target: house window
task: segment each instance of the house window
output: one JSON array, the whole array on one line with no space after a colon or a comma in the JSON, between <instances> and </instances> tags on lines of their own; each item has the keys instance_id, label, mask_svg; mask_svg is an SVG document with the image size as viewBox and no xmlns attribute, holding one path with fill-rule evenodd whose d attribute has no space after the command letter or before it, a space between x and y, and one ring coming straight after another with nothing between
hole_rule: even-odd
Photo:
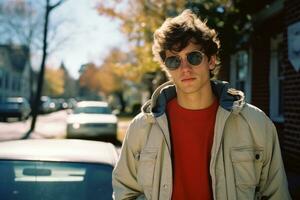
<instances>
[{"instance_id":1,"label":"house window","mask_svg":"<svg viewBox=\"0 0 300 200\"><path fill-rule=\"evenodd\" d=\"M249 52L244 50L242 50L235 53L235 54L231 56L231 62L230 81L232 85L232 86L244 92L246 97L247 101L250 101L251 95L251 85L250 81L251 81L250 59Z\"/></svg>"},{"instance_id":2,"label":"house window","mask_svg":"<svg viewBox=\"0 0 300 200\"><path fill-rule=\"evenodd\" d=\"M9 89L10 83L9 85L10 80L9 73L5 72L7 73L4 73L4 87L5 89Z\"/></svg>"},{"instance_id":3,"label":"house window","mask_svg":"<svg viewBox=\"0 0 300 200\"><path fill-rule=\"evenodd\" d=\"M12 91L16 91L16 84L15 79L16 81L15 77L12 76L11 79L12 79L12 83L11 87Z\"/></svg>"},{"instance_id":4,"label":"house window","mask_svg":"<svg viewBox=\"0 0 300 200\"><path fill-rule=\"evenodd\" d=\"M273 121L282 122L284 121L283 114L283 82L284 78L282 65L283 57L283 38L282 34L279 34L274 37L271 38L270 59L270 74L269 78L270 84L270 116Z\"/></svg>"},{"instance_id":5,"label":"house window","mask_svg":"<svg viewBox=\"0 0 300 200\"><path fill-rule=\"evenodd\" d=\"M4 50L0 50L0 65L4 65L4 61L5 55L3 51Z\"/></svg>"},{"instance_id":6,"label":"house window","mask_svg":"<svg viewBox=\"0 0 300 200\"><path fill-rule=\"evenodd\" d=\"M12 89L11 87L12 91L18 92L16 91L20 91L19 87L20 89L20 78L17 77L19 76L15 76L13 77L12 78Z\"/></svg>"},{"instance_id":7,"label":"house window","mask_svg":"<svg viewBox=\"0 0 300 200\"><path fill-rule=\"evenodd\" d=\"M2 88L3 84L2 84L4 77L4 73L0 68L0 90Z\"/></svg>"},{"instance_id":8,"label":"house window","mask_svg":"<svg viewBox=\"0 0 300 200\"><path fill-rule=\"evenodd\" d=\"M243 91L245 91L245 87L247 75L248 61L248 54L244 51L242 51L237 54L236 65L236 75L235 73L236 79L236 85L237 89L239 89Z\"/></svg>"},{"instance_id":9,"label":"house window","mask_svg":"<svg viewBox=\"0 0 300 200\"><path fill-rule=\"evenodd\" d=\"M21 77L18 77L16 80L17 84L17 88L16 86L17 91L21 92L19 91L21 91L21 81L22 83L21 79L22 81Z\"/></svg>"}]
</instances>

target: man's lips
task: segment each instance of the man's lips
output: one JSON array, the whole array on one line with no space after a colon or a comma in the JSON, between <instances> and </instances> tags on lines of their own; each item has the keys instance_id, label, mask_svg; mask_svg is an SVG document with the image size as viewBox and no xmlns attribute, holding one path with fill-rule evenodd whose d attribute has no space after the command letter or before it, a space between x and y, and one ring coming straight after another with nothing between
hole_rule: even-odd
<instances>
[{"instance_id":1,"label":"man's lips","mask_svg":"<svg viewBox=\"0 0 300 200\"><path fill-rule=\"evenodd\" d=\"M195 78L191 77L187 78L185 78L181 79L182 82L186 82L195 80Z\"/></svg>"}]
</instances>

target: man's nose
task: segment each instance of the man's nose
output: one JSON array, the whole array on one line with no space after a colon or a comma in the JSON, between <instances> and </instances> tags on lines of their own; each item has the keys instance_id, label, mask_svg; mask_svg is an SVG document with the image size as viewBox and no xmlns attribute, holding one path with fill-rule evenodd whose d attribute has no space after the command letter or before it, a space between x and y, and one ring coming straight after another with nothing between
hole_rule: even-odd
<instances>
[{"instance_id":1,"label":"man's nose","mask_svg":"<svg viewBox=\"0 0 300 200\"><path fill-rule=\"evenodd\" d=\"M192 67L190 63L188 62L186 58L182 58L181 61L180 70L187 71L191 70L191 66Z\"/></svg>"}]
</instances>

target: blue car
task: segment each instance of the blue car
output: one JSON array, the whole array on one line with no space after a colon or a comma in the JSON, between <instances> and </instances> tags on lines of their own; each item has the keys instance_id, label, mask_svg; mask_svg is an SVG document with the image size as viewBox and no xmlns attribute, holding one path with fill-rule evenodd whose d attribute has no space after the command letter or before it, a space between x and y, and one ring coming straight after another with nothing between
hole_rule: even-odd
<instances>
[{"instance_id":1,"label":"blue car","mask_svg":"<svg viewBox=\"0 0 300 200\"><path fill-rule=\"evenodd\" d=\"M31 109L27 99L26 99L22 97L10 97L0 100L0 117L2 120L3 121L7 121L8 118L16 118L21 121L27 119L29 116L31 112Z\"/></svg>"}]
</instances>

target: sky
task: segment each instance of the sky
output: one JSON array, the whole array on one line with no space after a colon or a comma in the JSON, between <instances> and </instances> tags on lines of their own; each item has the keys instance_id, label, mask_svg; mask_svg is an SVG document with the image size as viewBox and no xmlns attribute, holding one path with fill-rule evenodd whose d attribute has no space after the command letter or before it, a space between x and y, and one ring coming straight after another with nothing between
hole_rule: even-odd
<instances>
[{"instance_id":1,"label":"sky","mask_svg":"<svg viewBox=\"0 0 300 200\"><path fill-rule=\"evenodd\" d=\"M69 0L53 11L50 18L54 23L58 21L64 21L63 24L59 30L61 35L66 35L67 39L65 43L57 48L54 52L49 55L47 63L51 66L58 67L63 62L66 67L74 78L80 77L78 71L81 65L90 62L94 62L98 64L101 64L102 59L106 56L111 48L116 47L126 48L126 38L119 30L120 22L107 17L99 15L94 7L95 3L95 0Z\"/></svg>"}]
</instances>

